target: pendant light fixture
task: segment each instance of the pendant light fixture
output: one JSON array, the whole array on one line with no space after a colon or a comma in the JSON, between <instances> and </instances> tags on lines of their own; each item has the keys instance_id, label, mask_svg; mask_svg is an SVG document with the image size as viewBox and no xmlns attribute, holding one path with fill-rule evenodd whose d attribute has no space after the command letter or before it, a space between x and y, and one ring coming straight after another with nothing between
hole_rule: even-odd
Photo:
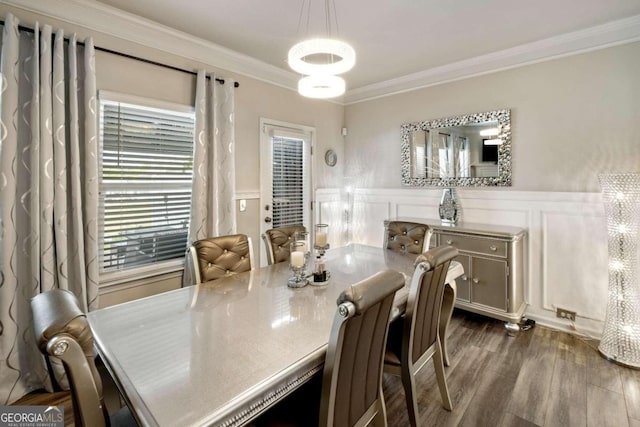
<instances>
[{"instance_id":1,"label":"pendant light fixture","mask_svg":"<svg viewBox=\"0 0 640 427\"><path fill-rule=\"evenodd\" d=\"M332 98L344 94L346 86L345 81L338 75L349 71L355 64L355 50L348 44L342 41L331 38L333 25L337 36L338 31L337 16L335 5L335 0L325 0L325 28L328 38L311 38L295 44L288 52L288 64L295 71L305 76L300 79L298 85L298 91L303 96L311 98ZM309 21L311 13L311 0L303 0L298 27L299 34L303 18L306 9L306 19L307 35L309 31Z\"/></svg>"}]
</instances>

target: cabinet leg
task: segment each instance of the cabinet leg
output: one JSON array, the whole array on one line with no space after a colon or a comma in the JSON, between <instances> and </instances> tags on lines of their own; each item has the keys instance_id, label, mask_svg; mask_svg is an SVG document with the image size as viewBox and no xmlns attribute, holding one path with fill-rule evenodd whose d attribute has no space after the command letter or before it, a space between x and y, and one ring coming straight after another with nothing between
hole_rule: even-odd
<instances>
[{"instance_id":1,"label":"cabinet leg","mask_svg":"<svg viewBox=\"0 0 640 427\"><path fill-rule=\"evenodd\" d=\"M515 336L519 331L520 333L520 325L517 323L507 322L506 321L504 325L508 335L511 336Z\"/></svg>"},{"instance_id":2,"label":"cabinet leg","mask_svg":"<svg viewBox=\"0 0 640 427\"><path fill-rule=\"evenodd\" d=\"M519 332L528 330L534 327L536 322L534 320L523 317L519 323L505 322L505 328L509 336L513 336Z\"/></svg>"}]
</instances>

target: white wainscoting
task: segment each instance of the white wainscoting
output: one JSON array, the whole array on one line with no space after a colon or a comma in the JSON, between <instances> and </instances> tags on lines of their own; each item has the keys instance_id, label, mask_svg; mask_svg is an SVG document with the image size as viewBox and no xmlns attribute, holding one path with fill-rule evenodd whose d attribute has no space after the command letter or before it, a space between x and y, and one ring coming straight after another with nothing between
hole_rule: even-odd
<instances>
[{"instance_id":1,"label":"white wainscoting","mask_svg":"<svg viewBox=\"0 0 640 427\"><path fill-rule=\"evenodd\" d=\"M606 221L601 195L597 193L529 192L504 190L456 189L463 220L469 222L518 226L527 229L528 235L525 297L528 303L526 316L544 325L572 332L568 321L555 317L556 306L577 312L576 332L597 337L601 334L606 308L608 279L607 272L607 244ZM395 217L408 217L438 220L438 207L442 189L356 189L348 194L336 189L318 189L316 197L319 207L316 218L328 223L333 227L347 227L346 237L342 243L350 241L382 247L383 237L383 220ZM347 224L341 223L345 217L351 219ZM344 214L345 208L349 209L348 216Z\"/></svg>"}]
</instances>

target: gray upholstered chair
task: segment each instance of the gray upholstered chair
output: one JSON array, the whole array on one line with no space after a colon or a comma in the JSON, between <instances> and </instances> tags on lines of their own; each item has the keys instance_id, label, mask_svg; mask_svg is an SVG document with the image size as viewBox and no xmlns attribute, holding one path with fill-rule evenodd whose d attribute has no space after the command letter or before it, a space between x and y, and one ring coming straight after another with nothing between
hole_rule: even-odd
<instances>
[{"instance_id":1,"label":"gray upholstered chair","mask_svg":"<svg viewBox=\"0 0 640 427\"><path fill-rule=\"evenodd\" d=\"M255 421L255 426L294 426L307 427L317 425L324 427L347 427L371 425L386 426L386 411L382 389L382 369L389 319L395 292L405 284L403 274L387 269L351 286L340 294L327 348L322 379L320 397L312 379L310 389L307 384Z\"/></svg>"},{"instance_id":2,"label":"gray upholstered chair","mask_svg":"<svg viewBox=\"0 0 640 427\"><path fill-rule=\"evenodd\" d=\"M261 236L265 244L268 265L289 261L290 256L290 243L292 243L296 232L302 231L306 231L305 227L301 225L296 225L292 226L269 229Z\"/></svg>"},{"instance_id":3,"label":"gray upholstered chair","mask_svg":"<svg viewBox=\"0 0 640 427\"><path fill-rule=\"evenodd\" d=\"M450 263L458 254L457 249L451 246L440 246L424 253L416 258L416 266L411 282L405 314L390 325L384 364L384 371L401 376L411 425L417 426L418 412L414 375L434 356L434 365L438 385L445 410L452 410L452 405L447 386L444 369L443 354L439 338L439 323L446 278Z\"/></svg>"},{"instance_id":4,"label":"gray upholstered chair","mask_svg":"<svg viewBox=\"0 0 640 427\"><path fill-rule=\"evenodd\" d=\"M395 292L403 287L405 283L403 274L390 270L386 270L358 283L341 293L337 301L338 307L331 332L324 366L322 394L320 410L320 426L348 426L365 425L374 419L374 425L386 425L386 411L382 389L382 370L389 319Z\"/></svg>"},{"instance_id":5,"label":"gray upholstered chair","mask_svg":"<svg viewBox=\"0 0 640 427\"><path fill-rule=\"evenodd\" d=\"M190 255L186 258L190 259L191 266L195 284L198 284L222 278L231 275L252 270L253 268L253 251L251 239L247 236L243 234L235 234L209 238L194 242L189 249Z\"/></svg>"},{"instance_id":6,"label":"gray upholstered chair","mask_svg":"<svg viewBox=\"0 0 640 427\"><path fill-rule=\"evenodd\" d=\"M405 221L389 221L385 223L385 232L384 247L396 251L405 253L420 254L428 250L432 232L431 228L427 225L423 224Z\"/></svg>"},{"instance_id":7,"label":"gray upholstered chair","mask_svg":"<svg viewBox=\"0 0 640 427\"><path fill-rule=\"evenodd\" d=\"M51 359L55 358L61 361L68 379L71 391L74 413L74 425L79 426L92 427L109 426L133 426L137 425L129 409L124 407L110 418L104 405L102 382L96 367L92 333L85 315L80 308L74 295L67 290L54 289L35 296L31 301L31 305L35 335L38 346L45 356Z\"/></svg>"}]
</instances>

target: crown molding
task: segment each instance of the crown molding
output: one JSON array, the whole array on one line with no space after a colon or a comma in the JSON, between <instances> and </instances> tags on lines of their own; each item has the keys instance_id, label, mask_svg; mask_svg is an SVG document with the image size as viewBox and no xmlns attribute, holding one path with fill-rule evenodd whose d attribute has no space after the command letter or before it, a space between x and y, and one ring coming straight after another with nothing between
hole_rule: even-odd
<instances>
[{"instance_id":1,"label":"crown molding","mask_svg":"<svg viewBox=\"0 0 640 427\"><path fill-rule=\"evenodd\" d=\"M30 12L47 16L85 29L89 32L97 32L127 42L131 42L163 52L295 91L299 75L191 35L95 1L87 0L59 0L53 1L31 0L0 0L4 4ZM342 99L336 99L331 102L347 105L495 72L640 40L640 14L628 18L542 40L481 56L436 67L397 78L349 90Z\"/></svg>"},{"instance_id":2,"label":"crown molding","mask_svg":"<svg viewBox=\"0 0 640 427\"><path fill-rule=\"evenodd\" d=\"M357 103L446 83L554 59L633 42L640 40L640 14L631 17L530 43L429 69L415 73L347 91L344 97L344 105Z\"/></svg>"},{"instance_id":3,"label":"crown molding","mask_svg":"<svg viewBox=\"0 0 640 427\"><path fill-rule=\"evenodd\" d=\"M213 67L293 90L297 90L298 75L219 45L174 29L147 19L95 1L85 0L57 0L53 1L31 0L1 0L0 2L26 11L46 16L86 29L91 32L96 32L128 42L131 42Z\"/></svg>"}]
</instances>

